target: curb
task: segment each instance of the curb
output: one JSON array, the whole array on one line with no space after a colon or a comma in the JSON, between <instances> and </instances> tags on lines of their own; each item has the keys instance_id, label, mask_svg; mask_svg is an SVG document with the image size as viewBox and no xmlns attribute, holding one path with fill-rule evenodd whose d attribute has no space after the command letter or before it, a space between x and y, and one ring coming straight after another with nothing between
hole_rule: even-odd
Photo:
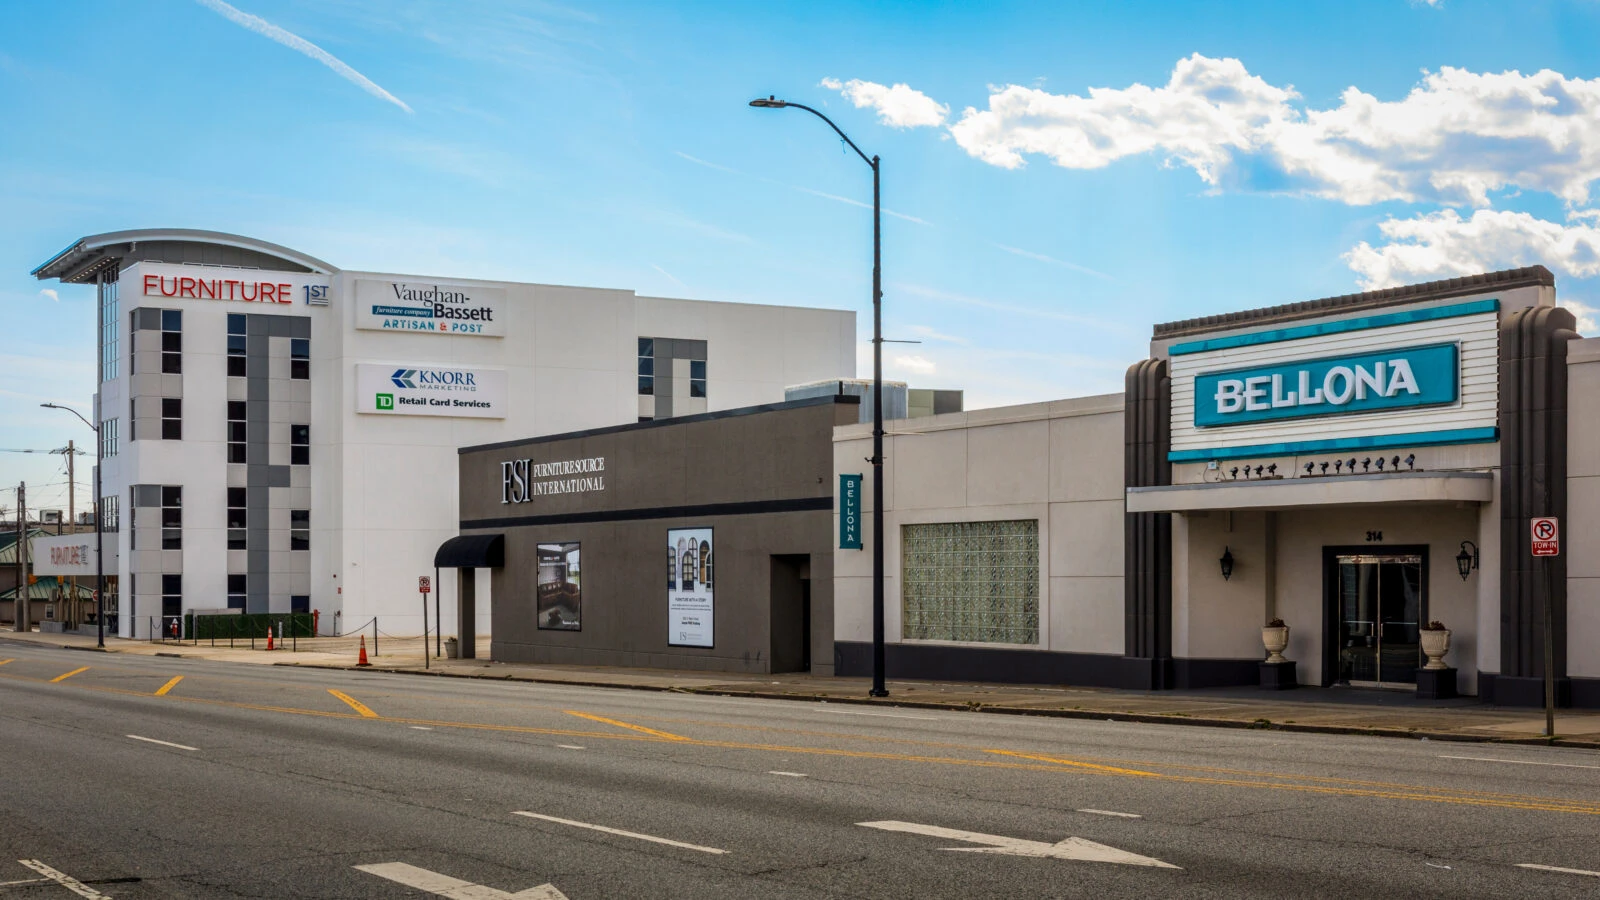
<instances>
[{"instance_id":1,"label":"curb","mask_svg":"<svg viewBox=\"0 0 1600 900\"><path fill-rule=\"evenodd\" d=\"M371 667L359 669L349 666L309 663L280 662L273 665L341 671L355 671L600 688L806 702L1071 719L1317 734L1378 737L1458 743L1542 746L1600 750L1600 741L1536 737L1509 737L1373 727L1282 723L1261 720L1246 722L1238 720L1150 714L995 706L971 706L922 701L889 701L850 697L836 697L690 687L669 687L542 678L495 674L455 673L445 671Z\"/></svg>"}]
</instances>

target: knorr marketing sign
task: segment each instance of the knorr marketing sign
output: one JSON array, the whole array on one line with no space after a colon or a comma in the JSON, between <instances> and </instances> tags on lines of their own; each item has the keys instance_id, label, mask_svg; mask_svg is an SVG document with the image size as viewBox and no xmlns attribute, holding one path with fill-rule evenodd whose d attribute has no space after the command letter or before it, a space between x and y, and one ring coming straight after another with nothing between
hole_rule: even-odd
<instances>
[{"instance_id":1,"label":"knorr marketing sign","mask_svg":"<svg viewBox=\"0 0 1600 900\"><path fill-rule=\"evenodd\" d=\"M1195 426L1214 427L1287 419L1374 412L1454 403L1459 397L1459 352L1457 344L1447 343L1293 362L1195 375Z\"/></svg>"}]
</instances>

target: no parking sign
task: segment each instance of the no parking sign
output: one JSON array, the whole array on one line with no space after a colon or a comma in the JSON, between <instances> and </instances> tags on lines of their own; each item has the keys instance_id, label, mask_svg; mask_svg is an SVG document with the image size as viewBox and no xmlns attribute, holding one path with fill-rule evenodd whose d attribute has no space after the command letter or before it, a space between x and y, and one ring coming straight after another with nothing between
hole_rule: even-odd
<instances>
[{"instance_id":1,"label":"no parking sign","mask_svg":"<svg viewBox=\"0 0 1600 900\"><path fill-rule=\"evenodd\" d=\"M1534 557L1549 557L1558 556L1560 551L1559 523L1556 517L1537 517L1530 520L1531 540L1531 552Z\"/></svg>"}]
</instances>

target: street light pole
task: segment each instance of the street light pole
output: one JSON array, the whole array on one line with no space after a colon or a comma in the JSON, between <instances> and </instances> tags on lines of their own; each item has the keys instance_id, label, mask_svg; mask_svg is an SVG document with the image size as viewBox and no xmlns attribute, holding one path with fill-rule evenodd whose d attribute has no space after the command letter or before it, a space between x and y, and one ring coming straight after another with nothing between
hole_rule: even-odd
<instances>
[{"instance_id":1,"label":"street light pole","mask_svg":"<svg viewBox=\"0 0 1600 900\"><path fill-rule=\"evenodd\" d=\"M96 589L95 593L97 636L97 647L104 650L104 614L103 521L101 478L103 444L100 439L100 429L72 408L51 403L42 403L41 407L66 410L76 416L95 433L96 452L94 509L97 545L96 556Z\"/></svg>"},{"instance_id":2,"label":"street light pole","mask_svg":"<svg viewBox=\"0 0 1600 900\"><path fill-rule=\"evenodd\" d=\"M811 113L826 122L839 136L873 170L873 261L872 294L874 330L873 339L874 368L873 377L873 493L872 576L873 678L870 696L883 697L888 695L885 682L884 516L883 461L883 426L881 244L880 176L881 162L878 156L868 157L831 119L811 107L770 97L751 101L750 107L770 109L797 108Z\"/></svg>"}]
</instances>

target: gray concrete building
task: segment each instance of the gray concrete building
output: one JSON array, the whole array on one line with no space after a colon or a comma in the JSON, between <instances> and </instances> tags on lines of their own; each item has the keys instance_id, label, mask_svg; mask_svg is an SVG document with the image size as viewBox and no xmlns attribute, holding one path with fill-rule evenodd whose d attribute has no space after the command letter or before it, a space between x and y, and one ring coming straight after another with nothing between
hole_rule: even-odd
<instances>
[{"instance_id":1,"label":"gray concrete building","mask_svg":"<svg viewBox=\"0 0 1600 900\"><path fill-rule=\"evenodd\" d=\"M459 455L460 535L442 544L436 563L456 570L465 611L485 576L492 586L492 657L497 660L571 664L670 667L750 673L833 670L833 428L858 419L856 397L829 396L462 448Z\"/></svg>"}]
</instances>

